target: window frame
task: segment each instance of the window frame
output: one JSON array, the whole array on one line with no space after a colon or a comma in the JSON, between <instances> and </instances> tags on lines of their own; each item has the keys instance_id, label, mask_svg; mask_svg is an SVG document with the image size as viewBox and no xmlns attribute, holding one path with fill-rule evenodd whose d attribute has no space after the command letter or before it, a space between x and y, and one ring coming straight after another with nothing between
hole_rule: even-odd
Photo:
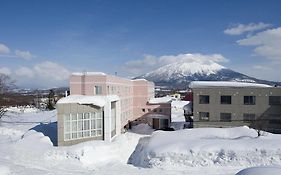
<instances>
[{"instance_id":1,"label":"window frame","mask_svg":"<svg viewBox=\"0 0 281 175\"><path fill-rule=\"evenodd\" d=\"M63 115L64 125L64 141L74 140L88 138L100 137L103 136L103 127L102 112L100 111L98 112L77 113L73 113L65 114ZM95 125L94 127L91 125Z\"/></svg>"},{"instance_id":2,"label":"window frame","mask_svg":"<svg viewBox=\"0 0 281 175\"><path fill-rule=\"evenodd\" d=\"M231 113L223 112L224 113L220 113L220 122L231 122L232 120L232 114ZM223 118L225 119L222 118L224 114L225 116L223 117L226 117L226 114L228 115L229 114L229 119ZM227 117L228 117L228 116L227 116Z\"/></svg>"},{"instance_id":3,"label":"window frame","mask_svg":"<svg viewBox=\"0 0 281 175\"><path fill-rule=\"evenodd\" d=\"M281 96L269 96L268 100L268 104L271 105L281 105ZM273 98L276 98L274 101Z\"/></svg>"},{"instance_id":4,"label":"window frame","mask_svg":"<svg viewBox=\"0 0 281 175\"><path fill-rule=\"evenodd\" d=\"M256 105L256 96L244 96L244 105ZM247 99L248 97L248 101Z\"/></svg>"},{"instance_id":5,"label":"window frame","mask_svg":"<svg viewBox=\"0 0 281 175\"><path fill-rule=\"evenodd\" d=\"M210 102L210 96L208 95L199 95L199 104L209 104Z\"/></svg>"},{"instance_id":6,"label":"window frame","mask_svg":"<svg viewBox=\"0 0 281 175\"><path fill-rule=\"evenodd\" d=\"M256 120L256 114L254 113L243 113L243 122L247 123L248 122L252 122Z\"/></svg>"},{"instance_id":7,"label":"window frame","mask_svg":"<svg viewBox=\"0 0 281 175\"><path fill-rule=\"evenodd\" d=\"M220 98L221 96L220 100L220 104L227 105L232 104L232 96L230 95L221 95ZM228 101L229 100L231 101Z\"/></svg>"},{"instance_id":8,"label":"window frame","mask_svg":"<svg viewBox=\"0 0 281 175\"><path fill-rule=\"evenodd\" d=\"M199 121L210 121L210 113L208 112L199 112ZM201 116L201 114L205 114L208 116ZM205 118L206 118L206 119L205 120Z\"/></svg>"},{"instance_id":9,"label":"window frame","mask_svg":"<svg viewBox=\"0 0 281 175\"><path fill-rule=\"evenodd\" d=\"M102 86L100 85L95 85L94 88L94 94L97 95L102 95Z\"/></svg>"}]
</instances>

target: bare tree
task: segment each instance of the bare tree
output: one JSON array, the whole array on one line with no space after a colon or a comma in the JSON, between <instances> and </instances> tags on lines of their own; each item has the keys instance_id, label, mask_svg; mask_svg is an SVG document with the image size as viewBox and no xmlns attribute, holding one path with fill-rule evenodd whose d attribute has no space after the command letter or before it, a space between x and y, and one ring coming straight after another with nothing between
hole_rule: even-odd
<instances>
[{"instance_id":1,"label":"bare tree","mask_svg":"<svg viewBox=\"0 0 281 175\"><path fill-rule=\"evenodd\" d=\"M12 80L11 79L8 75L0 73L0 100L3 101L4 101L6 93L13 87L14 87L14 81ZM0 118L1 120L2 116L4 116L6 111L5 108L5 103L4 103L0 105Z\"/></svg>"}]
</instances>

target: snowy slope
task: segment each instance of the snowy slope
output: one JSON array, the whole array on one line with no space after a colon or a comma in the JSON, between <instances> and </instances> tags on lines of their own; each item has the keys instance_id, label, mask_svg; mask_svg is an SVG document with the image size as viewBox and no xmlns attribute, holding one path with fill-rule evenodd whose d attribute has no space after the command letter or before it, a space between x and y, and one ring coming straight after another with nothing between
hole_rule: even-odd
<instances>
[{"instance_id":1,"label":"snowy slope","mask_svg":"<svg viewBox=\"0 0 281 175\"><path fill-rule=\"evenodd\" d=\"M203 64L196 62L182 62L182 61L166 65L136 78L143 78L153 82L159 86L165 86L175 88L185 89L191 81L233 81L246 82L266 84L273 85L279 83L269 81L261 80L236 72L221 65L216 63L208 64Z\"/></svg>"},{"instance_id":2,"label":"snowy slope","mask_svg":"<svg viewBox=\"0 0 281 175\"><path fill-rule=\"evenodd\" d=\"M268 134L257 138L257 133L256 131L245 126L246 127L228 128L206 128L188 129L171 132L166 132L160 131L154 132L143 148L138 154L138 158L135 162L138 166L145 167L154 167L172 169L179 167L195 167L218 166L240 166L281 165L281 161L280 157L281 151L281 147L279 143L281 142L281 135L266 133Z\"/></svg>"},{"instance_id":3,"label":"snowy slope","mask_svg":"<svg viewBox=\"0 0 281 175\"><path fill-rule=\"evenodd\" d=\"M39 112L41 111L15 113L16 109L14 109L0 120L0 175L24 175L35 174L39 175L48 174L81 175L79 174L91 175L95 174L100 175L144 175L159 174L166 175L187 174L202 175L206 174L219 175L233 175L243 169L248 167L262 165L277 166L281 166L280 135L268 134L256 139L256 132L246 127L221 129L219 128L203 128L191 130L182 130L171 132L154 131L147 125L141 125L137 126L130 131L115 138L113 142L97 141L90 141L75 145L66 147L59 147L53 146L55 140L52 138L56 136L56 111L51 111ZM180 112L184 103L178 102L171 103L177 110L176 115L181 116ZM149 134L153 132L151 136Z\"/></svg>"}]
</instances>

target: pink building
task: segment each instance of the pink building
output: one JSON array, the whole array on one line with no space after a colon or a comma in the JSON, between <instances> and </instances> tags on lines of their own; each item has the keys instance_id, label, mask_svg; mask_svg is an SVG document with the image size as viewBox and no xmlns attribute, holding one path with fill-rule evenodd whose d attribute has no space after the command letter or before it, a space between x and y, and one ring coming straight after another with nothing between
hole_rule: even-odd
<instances>
[{"instance_id":1,"label":"pink building","mask_svg":"<svg viewBox=\"0 0 281 175\"><path fill-rule=\"evenodd\" d=\"M124 129L128 125L129 121L140 122L144 122L149 124L155 128L168 127L170 123L171 109L170 99L154 99L154 83L143 79L131 80L98 72L89 72L87 73L73 73L70 78L70 96L63 98L57 103L58 115L58 141L59 145L69 145L81 142L81 141L97 139L110 140L116 135L120 134ZM79 119L75 116L82 116L82 118L79 123ZM84 133L83 127L90 132ZM100 116L98 121L96 116ZM95 125L99 121L99 126ZM78 132L82 133L78 137ZM83 116L87 116L86 120ZM99 131L97 132L97 127Z\"/></svg>"}]
</instances>

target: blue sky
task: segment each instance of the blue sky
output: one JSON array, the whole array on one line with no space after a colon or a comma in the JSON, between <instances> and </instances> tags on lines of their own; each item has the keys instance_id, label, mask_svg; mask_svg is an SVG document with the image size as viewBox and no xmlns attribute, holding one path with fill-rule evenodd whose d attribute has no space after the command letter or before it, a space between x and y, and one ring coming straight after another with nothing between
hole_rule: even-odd
<instances>
[{"instance_id":1,"label":"blue sky","mask_svg":"<svg viewBox=\"0 0 281 175\"><path fill-rule=\"evenodd\" d=\"M101 0L45 1L38 0L28 1L0 0L0 72L8 74L22 87L53 87L67 85L69 73L76 71L100 71L111 74L115 72L124 77L132 77L154 69L160 66L159 61L164 56L176 60L180 54L198 54L204 57L209 56L211 60L224 66L257 78L281 81L281 18L280 11L281 1L275 0L234 0L230 1L220 0L209 1L205 0L145 0L133 1L129 0L109 1ZM218 54L223 60L215 60L213 54Z\"/></svg>"}]
</instances>

